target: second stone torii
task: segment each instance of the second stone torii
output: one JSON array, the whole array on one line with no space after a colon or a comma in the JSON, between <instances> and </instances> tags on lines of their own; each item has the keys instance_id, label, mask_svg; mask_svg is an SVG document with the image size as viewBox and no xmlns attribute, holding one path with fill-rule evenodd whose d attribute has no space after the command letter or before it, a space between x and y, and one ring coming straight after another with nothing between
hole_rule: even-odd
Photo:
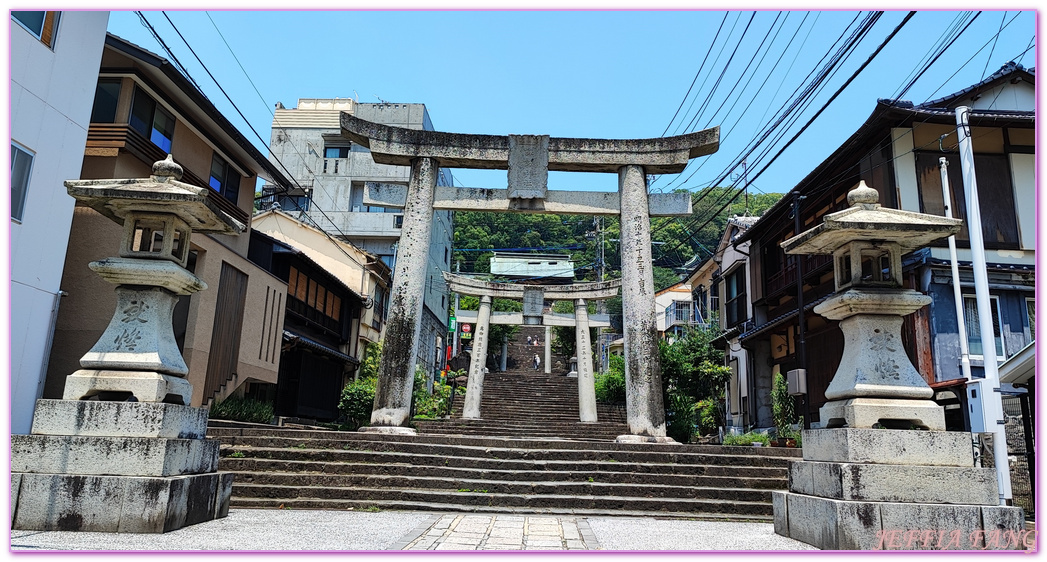
<instances>
[{"instance_id":1,"label":"second stone torii","mask_svg":"<svg viewBox=\"0 0 1047 562\"><path fill-rule=\"evenodd\" d=\"M621 280L565 285L543 286L490 282L448 273L443 273L451 291L481 297L469 371L469 381L463 411L463 419L479 419L481 415L481 402L483 389L485 360L488 347L488 336L491 319L491 303L494 298L505 298L523 301L522 323L526 325L545 325L542 309L545 300L567 300L575 303L575 321L578 362L579 420L584 423L596 423L597 419L594 372L590 348L587 301L607 299L616 296L621 286Z\"/></svg>"},{"instance_id":2,"label":"second stone torii","mask_svg":"<svg viewBox=\"0 0 1047 562\"><path fill-rule=\"evenodd\" d=\"M413 372L417 359L421 325L417 322L423 304L424 276L411 274L424 269L430 242L432 212L437 202L436 179L440 168L508 169L508 190L462 190L449 199L442 197L440 208L539 213L616 214L620 216L621 234L623 321L625 346L627 420L630 433L617 437L619 442L675 442L666 435L655 312L650 219L655 209L662 216L690 215L690 194L647 195L647 174L680 173L692 158L712 154L718 149L719 131L718 127L681 136L627 140L557 138L541 135L469 135L393 127L362 120L344 112L340 115L343 136L369 149L375 163L410 166L412 172L402 200L404 210L400 244L391 293L390 316L370 427L360 429L367 432L415 433L407 426L412 396ZM548 192L547 177L549 171L618 173L618 194L595 194L587 192ZM666 200L670 209L657 209Z\"/></svg>"}]
</instances>

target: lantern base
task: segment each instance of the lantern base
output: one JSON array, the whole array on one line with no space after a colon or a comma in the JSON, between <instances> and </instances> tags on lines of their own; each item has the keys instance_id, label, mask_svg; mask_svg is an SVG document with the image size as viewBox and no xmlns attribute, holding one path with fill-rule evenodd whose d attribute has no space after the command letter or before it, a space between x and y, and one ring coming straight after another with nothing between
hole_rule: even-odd
<instances>
[{"instance_id":1,"label":"lantern base","mask_svg":"<svg viewBox=\"0 0 1047 562\"><path fill-rule=\"evenodd\" d=\"M81 369L67 376L63 400L80 400L96 397L104 401L127 401L132 395L137 402L154 402L187 405L191 404L192 386L186 379L150 371L122 371Z\"/></svg>"},{"instance_id":2,"label":"lantern base","mask_svg":"<svg viewBox=\"0 0 1047 562\"><path fill-rule=\"evenodd\" d=\"M877 425L890 429L907 429L914 428L945 431L944 409L932 400L914 400L871 398L852 398L852 399L827 402L818 412L824 428L837 428L844 427L869 429Z\"/></svg>"}]
</instances>

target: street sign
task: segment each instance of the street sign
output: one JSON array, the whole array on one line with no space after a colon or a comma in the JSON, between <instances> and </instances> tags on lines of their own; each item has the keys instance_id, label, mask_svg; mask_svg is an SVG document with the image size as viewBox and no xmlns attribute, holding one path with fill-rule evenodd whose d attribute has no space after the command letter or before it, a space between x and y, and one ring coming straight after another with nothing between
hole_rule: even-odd
<instances>
[{"instance_id":1,"label":"street sign","mask_svg":"<svg viewBox=\"0 0 1047 562\"><path fill-rule=\"evenodd\" d=\"M471 333L471 325L469 324L464 324L463 323L462 328L463 333Z\"/></svg>"},{"instance_id":2,"label":"street sign","mask_svg":"<svg viewBox=\"0 0 1047 562\"><path fill-rule=\"evenodd\" d=\"M456 318L452 316L452 317L449 318L449 332L454 332L456 331L457 321L456 323Z\"/></svg>"}]
</instances>

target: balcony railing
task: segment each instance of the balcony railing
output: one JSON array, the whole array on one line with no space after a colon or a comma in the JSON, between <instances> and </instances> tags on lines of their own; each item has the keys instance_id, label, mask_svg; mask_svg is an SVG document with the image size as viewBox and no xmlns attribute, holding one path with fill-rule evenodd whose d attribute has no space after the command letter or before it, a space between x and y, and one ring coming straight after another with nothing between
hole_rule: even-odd
<instances>
[{"instance_id":1,"label":"balcony railing","mask_svg":"<svg viewBox=\"0 0 1047 562\"><path fill-rule=\"evenodd\" d=\"M693 302L677 301L669 305L665 310L666 327L667 329L677 325L690 326L697 326L706 325L707 323L697 311Z\"/></svg>"},{"instance_id":2,"label":"balcony railing","mask_svg":"<svg viewBox=\"0 0 1047 562\"><path fill-rule=\"evenodd\" d=\"M786 291L791 288L795 288L796 282L796 274L797 260L790 260L790 262L781 270L767 276L765 282L765 293L767 297L775 296ZM832 256L827 254L819 254L801 256L800 259L804 259L804 269L805 277L827 265L830 265L832 261Z\"/></svg>"}]
</instances>

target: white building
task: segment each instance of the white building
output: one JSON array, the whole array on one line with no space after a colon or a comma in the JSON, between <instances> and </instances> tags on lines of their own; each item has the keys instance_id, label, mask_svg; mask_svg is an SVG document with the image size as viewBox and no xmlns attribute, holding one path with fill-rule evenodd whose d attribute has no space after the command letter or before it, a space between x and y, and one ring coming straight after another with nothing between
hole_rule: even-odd
<instances>
[{"instance_id":1,"label":"white building","mask_svg":"<svg viewBox=\"0 0 1047 562\"><path fill-rule=\"evenodd\" d=\"M341 135L340 114L344 112L369 121L411 129L434 130L424 104L358 103L351 99L299 99L297 108L288 109L279 104L275 112L270 147L273 159L282 163L296 183L295 190L263 200L263 204L279 203L281 211L312 224L377 256L393 270L403 217L402 209L369 206L364 203L364 182L375 182L407 184L410 174L409 167L375 164L366 147L354 143ZM433 214L432 237L426 271L411 273L426 276L419 360L430 372L439 368L447 333L449 294L441 273L448 271L453 247L453 212L436 210ZM382 319L388 304L388 293L382 290L371 295ZM436 184L449 187L453 182L449 171L442 169ZM273 189L266 185L264 193L273 193Z\"/></svg>"},{"instance_id":2,"label":"white building","mask_svg":"<svg viewBox=\"0 0 1047 562\"><path fill-rule=\"evenodd\" d=\"M29 433L35 400L42 395L56 315L60 299L62 274L74 205L62 181L79 178L109 13L104 11L14 11L10 13L10 59L11 171L12 175L10 245L11 257L11 432L18 434Z\"/></svg>"}]
</instances>

